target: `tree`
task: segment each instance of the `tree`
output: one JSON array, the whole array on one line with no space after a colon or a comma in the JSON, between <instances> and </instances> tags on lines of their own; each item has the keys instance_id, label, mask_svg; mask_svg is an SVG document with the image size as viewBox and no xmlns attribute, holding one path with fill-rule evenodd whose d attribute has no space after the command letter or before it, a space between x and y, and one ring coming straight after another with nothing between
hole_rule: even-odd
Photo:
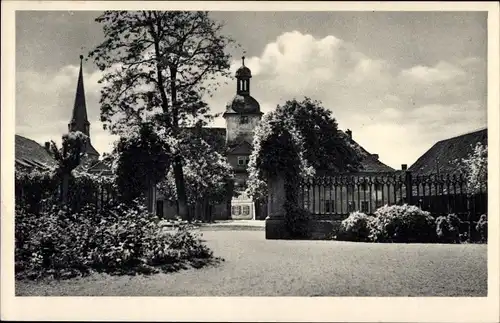
<instances>
[{"instance_id":1,"label":"tree","mask_svg":"<svg viewBox=\"0 0 500 323\"><path fill-rule=\"evenodd\" d=\"M212 145L197 137L193 137L190 141L185 141L182 145L182 150L185 151L185 159L184 170L186 185L187 200L190 205L194 205L200 201L207 206L212 206L221 203L228 196L228 186L233 177L233 171L226 158L216 151ZM161 193L168 199L172 201L177 200L173 170L172 169L158 186Z\"/></svg>"},{"instance_id":2,"label":"tree","mask_svg":"<svg viewBox=\"0 0 500 323\"><path fill-rule=\"evenodd\" d=\"M180 216L189 220L183 169L183 153L178 144L184 140L182 127L204 125L212 118L208 107L202 99L203 95L212 93L218 84L215 80L220 76L229 76L229 56L224 50L232 40L220 34L222 25L211 20L207 12L175 11L107 11L95 20L103 25L105 40L89 54L100 69L106 72L101 80L104 86L101 92L101 119L113 134L125 133L130 125L146 122L154 123L156 130L169 147L169 153L172 159Z\"/></svg>"},{"instance_id":3,"label":"tree","mask_svg":"<svg viewBox=\"0 0 500 323\"><path fill-rule=\"evenodd\" d=\"M313 175L316 170L349 171L356 170L361 167L360 162L361 153L358 147L352 144L345 134L339 131L336 121L333 117L331 111L324 108L320 102L306 97L303 101L289 100L264 116L260 124L256 129L253 144L253 149L249 165L249 183L248 194L255 197L261 197L266 194L266 178L275 176L277 171L288 172L287 176L298 176L304 180Z\"/></svg>"},{"instance_id":4,"label":"tree","mask_svg":"<svg viewBox=\"0 0 500 323\"><path fill-rule=\"evenodd\" d=\"M487 183L487 164L488 160L487 151L487 145L483 146L481 142L478 142L471 153L465 158L461 160L459 167L465 175L466 181L466 185L467 195L472 196L481 193L482 189L486 187Z\"/></svg>"},{"instance_id":5,"label":"tree","mask_svg":"<svg viewBox=\"0 0 500 323\"><path fill-rule=\"evenodd\" d=\"M142 124L134 131L130 131L128 137L121 137L115 145L113 153L115 156L113 166L120 198L124 203L129 203L138 198L146 196L148 201L148 206L152 205L151 197L148 193L149 189L156 184L164 177L170 166L170 159L167 153L169 149L161 139L154 131L153 127L149 124Z\"/></svg>"},{"instance_id":6,"label":"tree","mask_svg":"<svg viewBox=\"0 0 500 323\"><path fill-rule=\"evenodd\" d=\"M55 142L51 141L50 150L57 163L56 174L62 181L62 201L65 206L68 202L69 186L70 178L73 170L79 166L82 159L85 155L85 148L88 141L88 137L80 131L71 132L62 136L62 143L61 148L57 148Z\"/></svg>"},{"instance_id":7,"label":"tree","mask_svg":"<svg viewBox=\"0 0 500 323\"><path fill-rule=\"evenodd\" d=\"M465 175L466 182L467 204L469 227L468 237L471 237L472 222L471 221L471 201L475 195L480 194L487 185L487 164L488 160L487 153L487 145L483 146L481 142L477 142L472 152L468 154L468 156L460 161L458 165L459 170Z\"/></svg>"}]
</instances>

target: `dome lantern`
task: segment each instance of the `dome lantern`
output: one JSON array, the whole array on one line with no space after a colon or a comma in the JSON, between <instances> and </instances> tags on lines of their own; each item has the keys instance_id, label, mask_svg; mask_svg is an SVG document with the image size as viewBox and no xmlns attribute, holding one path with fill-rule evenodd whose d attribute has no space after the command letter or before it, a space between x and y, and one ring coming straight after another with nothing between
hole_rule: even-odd
<instances>
[{"instance_id":1,"label":"dome lantern","mask_svg":"<svg viewBox=\"0 0 500 323\"><path fill-rule=\"evenodd\" d=\"M249 95L250 93L250 78L252 78L251 71L248 67L245 66L245 56L243 56L242 59L242 66L236 71L237 87L237 94L242 95Z\"/></svg>"}]
</instances>

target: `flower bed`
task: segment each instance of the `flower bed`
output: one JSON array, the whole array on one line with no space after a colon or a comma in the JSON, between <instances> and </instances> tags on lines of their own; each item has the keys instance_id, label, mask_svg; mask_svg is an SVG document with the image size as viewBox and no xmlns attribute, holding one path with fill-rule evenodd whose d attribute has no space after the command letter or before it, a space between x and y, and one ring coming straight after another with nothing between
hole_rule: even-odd
<instances>
[{"instance_id":1,"label":"flower bed","mask_svg":"<svg viewBox=\"0 0 500 323\"><path fill-rule=\"evenodd\" d=\"M52 276L56 278L67 278L88 274L94 271L116 274L154 273L162 271L168 271L183 264L203 264L216 260L209 248L205 246L199 235L190 230L189 226L177 224L167 230L162 229L166 223L160 222L157 217L148 213L142 205L136 203L131 206L120 205L112 209L105 209L97 211L93 208L85 209L78 213L72 213L62 209L55 209L35 215L20 208L16 209L15 229L16 241L15 259L16 267L16 277L34 279L46 276Z\"/></svg>"}]
</instances>

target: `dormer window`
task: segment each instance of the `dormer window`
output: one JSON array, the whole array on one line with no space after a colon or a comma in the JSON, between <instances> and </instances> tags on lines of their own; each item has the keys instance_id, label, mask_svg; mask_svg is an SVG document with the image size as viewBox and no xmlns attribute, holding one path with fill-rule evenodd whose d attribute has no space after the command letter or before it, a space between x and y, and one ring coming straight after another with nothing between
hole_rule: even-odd
<instances>
[{"instance_id":1,"label":"dormer window","mask_svg":"<svg viewBox=\"0 0 500 323\"><path fill-rule=\"evenodd\" d=\"M240 122L242 124L247 124L249 123L249 119L248 116L242 116Z\"/></svg>"},{"instance_id":2,"label":"dormer window","mask_svg":"<svg viewBox=\"0 0 500 323\"><path fill-rule=\"evenodd\" d=\"M249 156L238 156L238 164L239 166L243 166L248 165L249 161Z\"/></svg>"}]
</instances>

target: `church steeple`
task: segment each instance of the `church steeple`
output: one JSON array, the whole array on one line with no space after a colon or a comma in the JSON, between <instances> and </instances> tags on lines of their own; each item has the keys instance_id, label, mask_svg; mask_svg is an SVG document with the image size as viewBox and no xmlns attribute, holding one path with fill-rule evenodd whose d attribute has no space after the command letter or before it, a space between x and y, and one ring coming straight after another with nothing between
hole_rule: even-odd
<instances>
[{"instance_id":1,"label":"church steeple","mask_svg":"<svg viewBox=\"0 0 500 323\"><path fill-rule=\"evenodd\" d=\"M68 131L79 131L89 136L89 130L90 124L88 120L83 79L83 66L82 68L83 55L80 55L80 69L77 84L75 99L71 119L68 125Z\"/></svg>"},{"instance_id":2,"label":"church steeple","mask_svg":"<svg viewBox=\"0 0 500 323\"><path fill-rule=\"evenodd\" d=\"M83 133L89 137L88 142L86 146L86 152L89 157L94 158L98 158L99 154L92 145L90 139L90 123L88 120L86 103L84 87L83 76L83 55L80 55L80 67L78 79L74 104L72 112L72 116L69 124L68 125L68 132L79 131Z\"/></svg>"}]
</instances>

